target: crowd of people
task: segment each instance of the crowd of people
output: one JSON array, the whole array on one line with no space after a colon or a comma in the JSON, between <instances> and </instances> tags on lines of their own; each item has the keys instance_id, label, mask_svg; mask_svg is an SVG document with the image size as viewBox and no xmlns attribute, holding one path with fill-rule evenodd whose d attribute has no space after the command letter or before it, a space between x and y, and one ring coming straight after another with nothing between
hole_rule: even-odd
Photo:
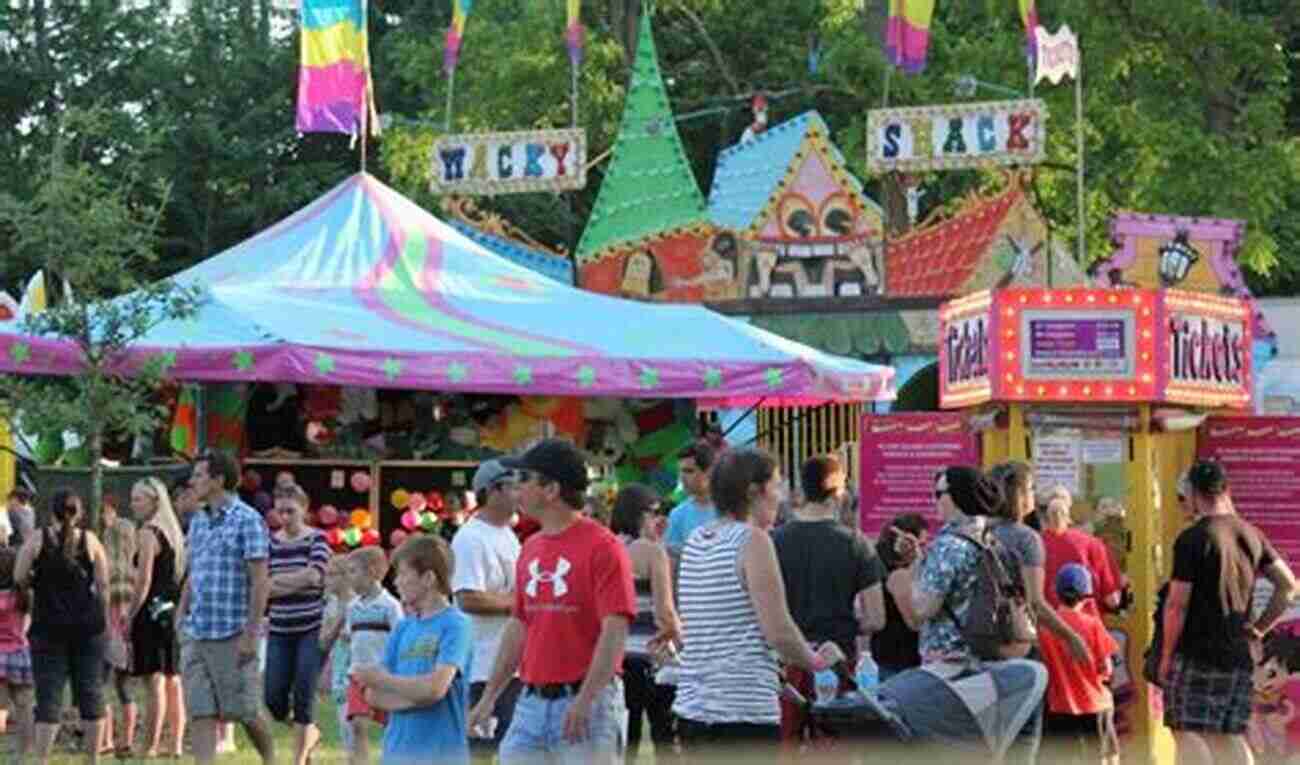
<instances>
[{"instance_id":1,"label":"crowd of people","mask_svg":"<svg viewBox=\"0 0 1300 765\"><path fill-rule=\"evenodd\" d=\"M315 716L321 694L334 702L341 747L355 765L372 761L368 743L375 726L382 729L381 763L459 762L493 754L503 763L614 763L637 756L646 729L656 760L688 761L720 751L761 760L872 744L821 715L822 675L833 671L835 694L875 724L872 735L997 762L1036 762L1045 738L1077 762L1119 762L1110 679L1117 646L1100 619L1132 599L1106 544L1072 524L1070 493L1057 486L1040 495L1028 465L950 466L933 476L934 515L905 514L892 519L873 544L849 521L848 471L836 456L817 456L802 464L797 502L773 457L759 450L695 443L680 454L679 475L688 498L665 515L665 499L641 484L623 486L606 515L591 512L585 456L567 441L548 438L521 455L482 462L471 480L475 509L448 542L436 534L414 534L389 554L377 546L336 553L306 518L311 499L288 475L276 479L276 529L238 497L239 465L221 451L203 454L184 485L143 479L130 491L130 518L107 502L94 528L85 528L83 500L68 489L51 492L48 517L38 529L27 493L13 492L0 536L0 725L12 728L17 760L49 761L69 683L90 762L104 753L181 757L187 743L196 762L211 763L238 722L265 764L277 758L269 719L292 727L294 765L306 765L322 740ZM1174 545L1173 575L1161 599L1151 681L1164 688L1165 718L1188 762L1252 762L1242 735L1250 712L1252 652L1297 593L1292 572L1261 534L1234 512L1225 472L1216 462L1197 462L1179 482L1179 499L1190 523ZM1258 614L1251 607L1257 576L1271 583L1271 600ZM146 715L139 742L136 685L145 689ZM117 697L121 721L106 713L106 687ZM532 521L525 542L517 532L521 515Z\"/></svg>"}]
</instances>

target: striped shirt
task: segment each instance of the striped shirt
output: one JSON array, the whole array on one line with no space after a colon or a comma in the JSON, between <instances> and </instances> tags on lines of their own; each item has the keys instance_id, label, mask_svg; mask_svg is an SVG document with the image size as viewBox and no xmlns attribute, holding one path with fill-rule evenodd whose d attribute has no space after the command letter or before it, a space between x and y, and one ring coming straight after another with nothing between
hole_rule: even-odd
<instances>
[{"instance_id":1,"label":"striped shirt","mask_svg":"<svg viewBox=\"0 0 1300 765\"><path fill-rule=\"evenodd\" d=\"M682 719L708 724L735 723L777 725L780 721L778 664L763 635L748 591L740 576L740 560L754 529L747 524L724 518L700 527L690 536L683 551L680 574L680 601L683 630L683 650L674 712Z\"/></svg>"},{"instance_id":2,"label":"striped shirt","mask_svg":"<svg viewBox=\"0 0 1300 765\"><path fill-rule=\"evenodd\" d=\"M321 627L324 606L324 587L319 585L296 590L290 594L272 598L269 602L269 630L271 634L301 634ZM270 542L269 571L271 577L297 573L309 568L319 570L322 582L331 552L324 535L316 529L310 529L303 535L293 540L283 540L273 535Z\"/></svg>"}]
</instances>

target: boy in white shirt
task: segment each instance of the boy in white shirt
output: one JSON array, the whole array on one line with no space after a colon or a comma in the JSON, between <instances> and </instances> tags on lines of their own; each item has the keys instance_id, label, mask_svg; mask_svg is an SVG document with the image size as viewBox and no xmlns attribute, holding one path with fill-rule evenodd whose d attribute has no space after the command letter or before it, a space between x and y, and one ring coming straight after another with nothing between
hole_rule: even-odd
<instances>
[{"instance_id":1,"label":"boy in white shirt","mask_svg":"<svg viewBox=\"0 0 1300 765\"><path fill-rule=\"evenodd\" d=\"M380 585L390 566L383 550L378 547L362 547L348 555L348 569L354 597L347 611L347 633L350 637L351 662L350 673L361 667L382 665L389 634L404 617L401 603ZM353 745L349 753L349 762L353 765L365 765L369 764L367 718L384 725L386 717L381 710L373 709L366 703L363 686L353 678L349 684L347 692L347 716L352 729Z\"/></svg>"}]
</instances>

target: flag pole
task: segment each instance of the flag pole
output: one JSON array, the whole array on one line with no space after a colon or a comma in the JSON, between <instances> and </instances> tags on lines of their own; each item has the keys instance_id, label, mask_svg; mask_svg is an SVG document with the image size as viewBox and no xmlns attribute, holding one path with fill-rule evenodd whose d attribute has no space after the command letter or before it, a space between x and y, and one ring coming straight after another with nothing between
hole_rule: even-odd
<instances>
[{"instance_id":1,"label":"flag pole","mask_svg":"<svg viewBox=\"0 0 1300 765\"><path fill-rule=\"evenodd\" d=\"M1082 88L1083 62L1081 47L1076 44L1078 62L1075 74L1076 140L1077 161L1076 180L1078 227L1078 262L1081 267L1086 263L1085 183L1084 179L1085 163L1085 155Z\"/></svg>"}]
</instances>

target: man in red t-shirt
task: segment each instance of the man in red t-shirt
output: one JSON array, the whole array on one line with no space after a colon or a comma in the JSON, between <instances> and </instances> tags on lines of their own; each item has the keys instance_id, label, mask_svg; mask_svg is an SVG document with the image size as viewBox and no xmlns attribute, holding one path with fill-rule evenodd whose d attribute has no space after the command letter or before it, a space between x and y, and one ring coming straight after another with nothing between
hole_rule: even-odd
<instances>
[{"instance_id":1,"label":"man in red t-shirt","mask_svg":"<svg viewBox=\"0 0 1300 765\"><path fill-rule=\"evenodd\" d=\"M1081 530L1070 528L1070 503L1065 497L1053 496L1042 516L1043 525L1041 535L1045 553L1045 581L1053 582L1059 570L1068 563L1080 564L1087 569L1095 586L1095 598L1085 599L1085 608L1095 615L1099 614L1098 603L1113 609L1119 605L1122 586L1121 578L1103 541ZM1044 594L1053 609L1062 604L1056 592L1049 586Z\"/></svg>"},{"instance_id":2,"label":"man in red t-shirt","mask_svg":"<svg viewBox=\"0 0 1300 765\"><path fill-rule=\"evenodd\" d=\"M1082 637L1089 649L1091 661L1085 663L1075 660L1068 647L1059 637L1044 629L1039 635L1042 660L1049 673L1044 731L1047 737L1074 750L1082 749L1086 752L1083 762L1118 762L1117 738L1115 734L1113 715L1114 702L1106 683L1113 671L1112 657L1120 648L1094 611L1083 607L1093 596L1092 580L1088 569L1077 563L1067 563L1056 574L1054 589L1060 603L1056 610L1061 619Z\"/></svg>"},{"instance_id":3,"label":"man in red t-shirt","mask_svg":"<svg viewBox=\"0 0 1300 765\"><path fill-rule=\"evenodd\" d=\"M501 459L501 465L519 471L520 504L542 527L524 545L516 565L515 605L503 635L490 679L467 721L471 735L483 735L497 696L517 671L525 686L499 752L502 765L556 758L562 762L611 763L622 762L627 716L620 671L629 622L637 612L630 557L614 534L582 514L588 470L579 451L567 441L547 438L519 457Z\"/></svg>"}]
</instances>

